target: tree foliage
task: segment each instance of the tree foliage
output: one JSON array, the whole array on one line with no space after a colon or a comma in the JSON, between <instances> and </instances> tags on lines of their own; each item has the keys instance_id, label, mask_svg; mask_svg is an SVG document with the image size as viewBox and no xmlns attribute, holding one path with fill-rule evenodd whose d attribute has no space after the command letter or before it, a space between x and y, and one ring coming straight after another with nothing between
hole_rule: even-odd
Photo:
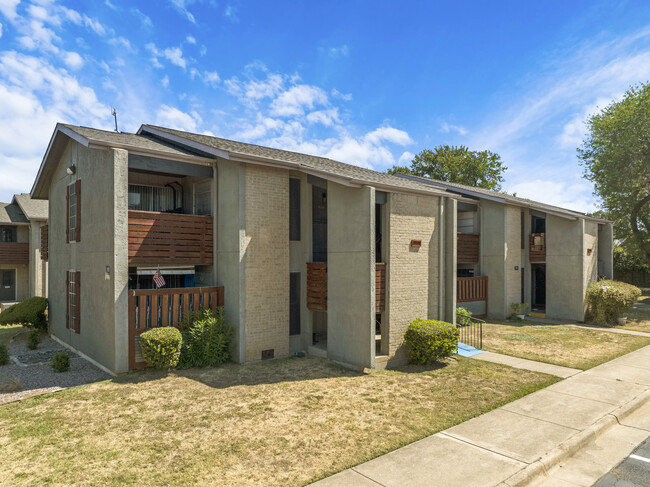
<instances>
[{"instance_id":1,"label":"tree foliage","mask_svg":"<svg viewBox=\"0 0 650 487\"><path fill-rule=\"evenodd\" d=\"M443 181L462 184L491 190L500 191L503 174L506 169L499 155L490 151L472 151L464 146L456 146L440 145L431 150L424 150L413 157L410 167L394 166L387 171L391 174L400 173L411 174Z\"/></svg>"},{"instance_id":2,"label":"tree foliage","mask_svg":"<svg viewBox=\"0 0 650 487\"><path fill-rule=\"evenodd\" d=\"M615 237L625 241L625 245L633 252L637 251L646 263L650 266L650 84L642 84L628 90L620 101L613 102L599 113L592 116L587 120L588 135L578 150L578 155L585 169L585 177L595 183L595 194L601 197L603 208L614 222Z\"/></svg>"}]
</instances>

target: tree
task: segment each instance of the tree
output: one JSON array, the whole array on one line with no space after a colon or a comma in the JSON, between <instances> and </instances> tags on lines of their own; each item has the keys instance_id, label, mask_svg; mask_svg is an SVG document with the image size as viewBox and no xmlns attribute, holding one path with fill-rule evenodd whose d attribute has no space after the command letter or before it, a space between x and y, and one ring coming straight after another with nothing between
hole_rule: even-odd
<instances>
[{"instance_id":1,"label":"tree","mask_svg":"<svg viewBox=\"0 0 650 487\"><path fill-rule=\"evenodd\" d=\"M595 184L594 194L600 197L604 209L613 221L616 239L624 240L632 252L638 252L645 262L650 266L650 84L642 84L628 90L620 101L613 102L599 113L588 117L587 124L588 134L578 150L578 155L585 169L584 177Z\"/></svg>"},{"instance_id":2,"label":"tree","mask_svg":"<svg viewBox=\"0 0 650 487\"><path fill-rule=\"evenodd\" d=\"M415 156L409 167L394 166L387 171L391 174L403 173L432 178L437 180L467 185L497 191L501 190L502 175L506 169L499 155L490 151L470 151L466 146L455 146L441 145L431 150L424 150Z\"/></svg>"}]
</instances>

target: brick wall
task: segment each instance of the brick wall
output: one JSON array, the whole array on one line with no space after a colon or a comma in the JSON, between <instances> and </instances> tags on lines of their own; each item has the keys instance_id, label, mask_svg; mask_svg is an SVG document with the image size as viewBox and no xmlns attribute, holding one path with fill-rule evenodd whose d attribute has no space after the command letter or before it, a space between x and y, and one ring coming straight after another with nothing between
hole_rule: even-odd
<instances>
[{"instance_id":1,"label":"brick wall","mask_svg":"<svg viewBox=\"0 0 650 487\"><path fill-rule=\"evenodd\" d=\"M284 170L248 165L245 170L245 285L246 361L260 360L262 350L275 349L275 357L289 355L289 172Z\"/></svg>"},{"instance_id":2,"label":"brick wall","mask_svg":"<svg viewBox=\"0 0 650 487\"><path fill-rule=\"evenodd\" d=\"M439 259L439 205L440 201L438 197L408 195L400 194L389 194L388 216L389 230L388 287L389 294L387 303L388 317L389 355L400 361L404 361L406 356L403 344L403 337L409 323L417 318L438 318ZM411 240L421 240L422 245L418 250L410 247Z\"/></svg>"}]
</instances>

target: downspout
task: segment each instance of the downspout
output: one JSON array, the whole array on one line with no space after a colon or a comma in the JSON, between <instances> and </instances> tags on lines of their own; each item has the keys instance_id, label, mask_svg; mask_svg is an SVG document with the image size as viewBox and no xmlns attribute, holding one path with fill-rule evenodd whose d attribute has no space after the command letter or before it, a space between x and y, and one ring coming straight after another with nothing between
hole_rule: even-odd
<instances>
[{"instance_id":1,"label":"downspout","mask_svg":"<svg viewBox=\"0 0 650 487\"><path fill-rule=\"evenodd\" d=\"M438 317L439 321L444 321L444 279L445 275L444 256L444 207L446 203L446 198L441 195L439 206L439 280L439 287L438 291L439 309Z\"/></svg>"}]
</instances>

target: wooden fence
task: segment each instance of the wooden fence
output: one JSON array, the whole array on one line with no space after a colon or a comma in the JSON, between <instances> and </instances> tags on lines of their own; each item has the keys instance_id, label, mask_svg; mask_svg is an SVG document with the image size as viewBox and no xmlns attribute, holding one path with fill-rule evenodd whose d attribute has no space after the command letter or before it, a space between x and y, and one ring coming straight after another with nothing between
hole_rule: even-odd
<instances>
[{"instance_id":1,"label":"wooden fence","mask_svg":"<svg viewBox=\"0 0 650 487\"><path fill-rule=\"evenodd\" d=\"M139 343L139 335L148 330L156 327L169 326L179 327L187 313L204 307L214 310L217 306L224 306L224 287L214 287L180 288L148 290L128 290L129 365L131 369L144 367L146 364L141 354Z\"/></svg>"},{"instance_id":2,"label":"wooden fence","mask_svg":"<svg viewBox=\"0 0 650 487\"><path fill-rule=\"evenodd\" d=\"M477 318L479 318L487 316L488 308L488 276L479 276L477 277L457 277L457 303L484 301L485 303L485 314L473 315Z\"/></svg>"},{"instance_id":3,"label":"wooden fence","mask_svg":"<svg viewBox=\"0 0 650 487\"><path fill-rule=\"evenodd\" d=\"M475 263L479 262L479 252L480 234L457 232L457 263Z\"/></svg>"},{"instance_id":4,"label":"wooden fence","mask_svg":"<svg viewBox=\"0 0 650 487\"><path fill-rule=\"evenodd\" d=\"M213 217L205 216L169 213L148 212L129 210L128 215L128 256L129 264L171 264L204 265L213 263Z\"/></svg>"},{"instance_id":5,"label":"wooden fence","mask_svg":"<svg viewBox=\"0 0 650 487\"><path fill-rule=\"evenodd\" d=\"M376 263L375 286L376 312L379 313L385 311L386 279L386 263Z\"/></svg>"}]
</instances>

